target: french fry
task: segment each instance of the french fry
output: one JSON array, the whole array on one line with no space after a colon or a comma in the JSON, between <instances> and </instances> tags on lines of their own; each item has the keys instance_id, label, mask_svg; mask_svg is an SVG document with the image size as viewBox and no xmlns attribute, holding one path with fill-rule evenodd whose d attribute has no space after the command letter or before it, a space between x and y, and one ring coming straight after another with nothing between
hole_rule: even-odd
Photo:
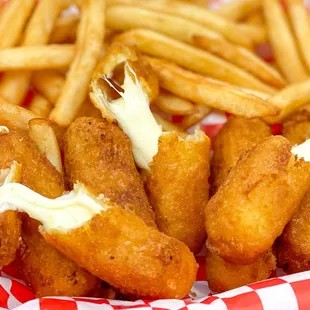
<instances>
[{"instance_id":1,"label":"french fry","mask_svg":"<svg viewBox=\"0 0 310 310\"><path fill-rule=\"evenodd\" d=\"M207 52L178 41L152 31L144 29L135 29L124 33L116 37L114 41L134 46L140 51L149 55L167 59L174 62L183 67L190 70L207 75L211 77L241 86L259 90L269 93L275 93L275 89L270 86L265 84L249 73Z\"/></svg>"},{"instance_id":2,"label":"french fry","mask_svg":"<svg viewBox=\"0 0 310 310\"><path fill-rule=\"evenodd\" d=\"M18 43L22 34L25 25L29 17L36 2L35 0L26 0L22 1L18 0L11 0L6 4L5 8L2 8L0 15L0 49L13 47Z\"/></svg>"},{"instance_id":3,"label":"french fry","mask_svg":"<svg viewBox=\"0 0 310 310\"><path fill-rule=\"evenodd\" d=\"M65 82L65 79L63 75L56 71L49 70L47 71L40 71L34 72L32 79L32 83L33 85L39 93L45 97L48 101L54 105L55 105L58 99L62 89Z\"/></svg>"},{"instance_id":4,"label":"french fry","mask_svg":"<svg viewBox=\"0 0 310 310\"><path fill-rule=\"evenodd\" d=\"M291 0L287 2L288 12L290 19L300 50L301 54L303 58L304 62L310 71L310 56L309 58L310 42L309 40L310 36L310 21L308 13L303 1L301 0Z\"/></svg>"},{"instance_id":5,"label":"french fry","mask_svg":"<svg viewBox=\"0 0 310 310\"><path fill-rule=\"evenodd\" d=\"M255 44L259 44L266 43L268 40L267 32L265 27L262 27L257 25L253 25L242 23L240 23L239 26L243 34L244 35L250 37L253 43Z\"/></svg>"},{"instance_id":6,"label":"french fry","mask_svg":"<svg viewBox=\"0 0 310 310\"><path fill-rule=\"evenodd\" d=\"M162 111L169 114L176 115L185 115L190 114L195 111L195 107L194 106L191 102L187 100L174 95L166 91L162 90L158 97L155 99L154 104Z\"/></svg>"},{"instance_id":7,"label":"french fry","mask_svg":"<svg viewBox=\"0 0 310 310\"><path fill-rule=\"evenodd\" d=\"M265 116L270 115L276 115L278 112L277 108L258 97L246 93L237 87L217 83L210 79L183 69L173 64L167 62L163 60L147 57L147 58L153 69L157 73L161 87L179 96L190 100L195 103L205 105L209 107L225 111L235 115L243 116L248 118Z\"/></svg>"},{"instance_id":8,"label":"french fry","mask_svg":"<svg viewBox=\"0 0 310 310\"><path fill-rule=\"evenodd\" d=\"M219 9L214 12L219 15L224 17L227 19L235 21L239 21L243 19L245 17L261 7L261 1L259 0L234 0L226 4L222 5L221 5Z\"/></svg>"},{"instance_id":9,"label":"french fry","mask_svg":"<svg viewBox=\"0 0 310 310\"><path fill-rule=\"evenodd\" d=\"M283 87L285 83L283 79L278 72L272 68L260 58L247 49L232 43L224 39L221 35L198 24L180 17L136 7L132 7L123 5L117 5L107 9L106 16L106 24L113 29L120 30L129 30L135 28L145 28L153 30L187 43L193 43L197 46L206 50L240 67L256 76L266 82L279 87Z\"/></svg>"},{"instance_id":10,"label":"french fry","mask_svg":"<svg viewBox=\"0 0 310 310\"><path fill-rule=\"evenodd\" d=\"M269 123L279 123L285 118L299 109L303 106L308 104L310 101L310 79L299 83L293 84L282 90L273 96L269 97L268 101L275 106L280 109L280 115L271 117L266 117L265 120Z\"/></svg>"},{"instance_id":11,"label":"french fry","mask_svg":"<svg viewBox=\"0 0 310 310\"><path fill-rule=\"evenodd\" d=\"M65 68L69 66L73 59L75 54L75 45L57 45L39 46L35 46L17 47L8 49L0 50L0 71L17 70L36 70ZM0 91L1 95L4 87L1 83L6 84L3 80L1 80ZM9 78L2 77L8 80L15 80L11 78Z\"/></svg>"},{"instance_id":12,"label":"french fry","mask_svg":"<svg viewBox=\"0 0 310 310\"><path fill-rule=\"evenodd\" d=\"M265 23L263 14L262 9L258 9L260 10L256 10L242 20L241 22L244 23L251 25L262 26L260 27L265 27Z\"/></svg>"},{"instance_id":13,"label":"french fry","mask_svg":"<svg viewBox=\"0 0 310 310\"><path fill-rule=\"evenodd\" d=\"M46 155L47 158L54 167L61 173L63 173L63 169L60 151L56 135L54 131L53 127L51 123L48 119L41 119L32 119L29 123L29 135L31 139L35 142L40 152Z\"/></svg>"},{"instance_id":14,"label":"french fry","mask_svg":"<svg viewBox=\"0 0 310 310\"><path fill-rule=\"evenodd\" d=\"M96 108L88 98L87 98L83 104L81 108L78 113L76 118L83 117L92 117L101 118L101 114L100 110Z\"/></svg>"},{"instance_id":15,"label":"french fry","mask_svg":"<svg viewBox=\"0 0 310 310\"><path fill-rule=\"evenodd\" d=\"M73 15L68 15L60 16L56 22L53 30L50 36L50 38L49 43L53 44L58 43L70 42L74 42L78 23L80 19L78 15L75 15L71 14Z\"/></svg>"},{"instance_id":16,"label":"french fry","mask_svg":"<svg viewBox=\"0 0 310 310\"><path fill-rule=\"evenodd\" d=\"M240 67L256 76L262 80L276 87L280 88L284 87L286 83L283 78L278 71L257 56L251 51L247 49L240 46L233 45L229 43L224 41L220 42L221 41L215 42L204 36L195 36L193 37L193 41L196 46L203 48L224 59Z\"/></svg>"},{"instance_id":17,"label":"french fry","mask_svg":"<svg viewBox=\"0 0 310 310\"><path fill-rule=\"evenodd\" d=\"M201 104L197 104L195 108L195 109L194 113L184 116L179 126L185 130L195 125L204 119L207 115L211 113L212 109L209 107L205 105Z\"/></svg>"},{"instance_id":18,"label":"french fry","mask_svg":"<svg viewBox=\"0 0 310 310\"><path fill-rule=\"evenodd\" d=\"M248 47L252 47L252 41L249 37L242 35L242 31L238 24L235 23L213 13L208 9L189 4L171 0L150 0L146 1L136 0L108 0L107 2L108 6L112 6L118 4L126 4L124 5L143 7L156 11L170 14L180 16L186 19L194 21L210 29L220 33L228 40L237 44L242 45Z\"/></svg>"},{"instance_id":19,"label":"french fry","mask_svg":"<svg viewBox=\"0 0 310 310\"><path fill-rule=\"evenodd\" d=\"M32 119L37 117L34 113L22 107L11 104L5 101L4 99L0 98L0 124L5 126L9 128L10 129L14 130L19 129L17 130L27 131L29 127L28 122Z\"/></svg>"},{"instance_id":20,"label":"french fry","mask_svg":"<svg viewBox=\"0 0 310 310\"><path fill-rule=\"evenodd\" d=\"M47 43L55 22L61 10L61 1L41 0L36 7L32 16L28 24L27 25L21 45L24 46L43 45ZM6 97L6 91L2 91L3 87L0 82L0 96L12 103L20 105L23 101L29 87L31 79L31 72L21 72L18 74L9 72L5 73L2 79L4 85L13 84L8 87L15 91L8 97ZM14 75L14 79L12 78L12 74Z\"/></svg>"},{"instance_id":21,"label":"french fry","mask_svg":"<svg viewBox=\"0 0 310 310\"><path fill-rule=\"evenodd\" d=\"M183 130L179 127L176 125L165 119L161 116L155 112L153 112L153 115L156 120L157 123L162 126L163 131L168 132L174 132L172 131L179 132L183 132Z\"/></svg>"},{"instance_id":22,"label":"french fry","mask_svg":"<svg viewBox=\"0 0 310 310\"><path fill-rule=\"evenodd\" d=\"M41 118L47 118L52 109L53 106L46 98L39 94L35 94L35 95L31 101L30 105L29 105L28 109L36 115Z\"/></svg>"},{"instance_id":23,"label":"french fry","mask_svg":"<svg viewBox=\"0 0 310 310\"><path fill-rule=\"evenodd\" d=\"M104 36L105 5L105 1L99 0L95 0L91 1L86 1L82 7L82 15L77 37L77 52L69 71L63 88L59 98L55 106L50 115L50 118L58 124L62 126L69 126L76 116L87 96L88 87L90 82L93 71L99 58L100 53Z\"/></svg>"},{"instance_id":24,"label":"french fry","mask_svg":"<svg viewBox=\"0 0 310 310\"><path fill-rule=\"evenodd\" d=\"M279 1L277 0L263 0L263 5L264 13L268 35L271 46L272 46L276 61L279 68L287 80L292 83L306 80L308 75L300 59L295 41L286 17Z\"/></svg>"}]
</instances>

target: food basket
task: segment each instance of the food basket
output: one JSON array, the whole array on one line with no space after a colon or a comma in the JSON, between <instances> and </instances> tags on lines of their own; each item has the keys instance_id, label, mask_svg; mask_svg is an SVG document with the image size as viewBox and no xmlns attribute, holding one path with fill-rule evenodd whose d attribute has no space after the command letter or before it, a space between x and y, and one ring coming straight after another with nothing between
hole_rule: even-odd
<instances>
[{"instance_id":1,"label":"food basket","mask_svg":"<svg viewBox=\"0 0 310 310\"><path fill-rule=\"evenodd\" d=\"M139 300L135 301L111 300L99 298L48 297L37 299L31 290L19 279L15 269L14 264L0 268L0 309L14 309L22 310L31 309L36 310L65 309L69 310L124 309L156 310L172 309L179 310L184 309L239 310L243 309L264 310L279 310L310 309L310 271L289 275L285 275L282 270L277 269L273 278L260 282L252 284L219 294L212 294L205 279L205 255L203 250L196 258L199 265L196 281L189 294L184 300ZM211 139L214 138L229 116L228 114L220 112L213 112L206 117L201 123L201 127ZM218 7L223 3L229 2L229 0L214 0L209 2L209 5L214 8ZM275 125L272 129L274 134L278 134L282 129ZM26 100L31 101L31 91ZM171 119L177 122L177 117Z\"/></svg>"}]
</instances>

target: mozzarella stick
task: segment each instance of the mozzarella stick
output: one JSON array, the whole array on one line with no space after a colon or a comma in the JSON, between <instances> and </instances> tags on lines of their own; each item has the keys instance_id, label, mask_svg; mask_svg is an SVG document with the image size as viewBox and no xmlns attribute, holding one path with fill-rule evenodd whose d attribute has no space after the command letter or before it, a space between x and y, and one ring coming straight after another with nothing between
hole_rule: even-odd
<instances>
[{"instance_id":1,"label":"mozzarella stick","mask_svg":"<svg viewBox=\"0 0 310 310\"><path fill-rule=\"evenodd\" d=\"M294 38L284 12L281 6L280 1L276 0L263 0L263 6L265 18L269 40L273 50L277 64L286 79L290 82L300 82L307 79L308 75L301 61Z\"/></svg>"},{"instance_id":2,"label":"mozzarella stick","mask_svg":"<svg viewBox=\"0 0 310 310\"><path fill-rule=\"evenodd\" d=\"M20 216L17 212L13 211L6 211L0 215L0 265L5 266L9 264L15 260L16 252L20 244L21 228L21 220ZM22 165L14 161L9 169L0 169L0 182L2 186L5 183L11 182L18 183L21 181L22 173ZM4 129L3 125L1 129ZM4 134L7 132L4 130Z\"/></svg>"},{"instance_id":3,"label":"mozzarella stick","mask_svg":"<svg viewBox=\"0 0 310 310\"><path fill-rule=\"evenodd\" d=\"M303 60L309 71L310 69L310 58L308 52L310 48L310 44L308 39L310 36L310 22L309 17L306 6L302 0L291 0L287 2L287 6L288 12L293 29L302 55Z\"/></svg>"},{"instance_id":4,"label":"mozzarella stick","mask_svg":"<svg viewBox=\"0 0 310 310\"><path fill-rule=\"evenodd\" d=\"M238 264L248 264L252 263L271 247L276 239L282 232L284 228L298 208L303 197L309 188L310 178L307 147L302 146L298 149L292 151L290 142L282 136L270 136L242 156L236 166L232 168L225 181L208 203L205 209L205 225L208 237L207 248L228 262Z\"/></svg>"},{"instance_id":5,"label":"mozzarella stick","mask_svg":"<svg viewBox=\"0 0 310 310\"><path fill-rule=\"evenodd\" d=\"M10 0L5 6L5 7L1 9L0 18L0 49L14 47L19 41L23 31L23 29L35 5L36 1L34 0L26 0L22 1L18 0Z\"/></svg>"},{"instance_id":6,"label":"mozzarella stick","mask_svg":"<svg viewBox=\"0 0 310 310\"><path fill-rule=\"evenodd\" d=\"M61 5L61 1L41 0L36 7L33 14L30 19L25 30L23 39L21 43L22 46L39 45L43 45L47 43L56 20L62 8ZM31 73L27 72L11 73L9 72L4 74L0 83L0 96L4 97L4 99L8 100L12 103L19 105L21 104L28 90L31 79ZM6 92L2 91L6 87L15 90L8 96L6 96ZM6 86L11 83L13 85ZM13 73L14 78L11 77ZM29 0L25 1L29 3Z\"/></svg>"},{"instance_id":7,"label":"mozzarella stick","mask_svg":"<svg viewBox=\"0 0 310 310\"><path fill-rule=\"evenodd\" d=\"M153 56L167 59L183 67L196 72L234 84L241 86L255 89L269 93L274 93L275 89L268 85L262 82L252 75L234 65L211 54L206 51L199 49L165 36L149 30L141 29L136 29L124 33L116 37L114 41L134 46L143 53Z\"/></svg>"},{"instance_id":8,"label":"mozzarella stick","mask_svg":"<svg viewBox=\"0 0 310 310\"><path fill-rule=\"evenodd\" d=\"M241 155L245 152L249 150L265 138L271 135L271 131L268 125L259 119L250 119L230 117L214 140L213 147L214 151L211 164L211 192L214 194L225 180L229 172L237 163Z\"/></svg>"},{"instance_id":9,"label":"mozzarella stick","mask_svg":"<svg viewBox=\"0 0 310 310\"><path fill-rule=\"evenodd\" d=\"M276 258L271 249L251 264L247 265L238 265L229 263L224 260L220 257L213 253L207 250L206 261L206 279L210 288L214 292L222 292L227 291L252 283L264 280L270 277L271 273L276 269Z\"/></svg>"},{"instance_id":10,"label":"mozzarella stick","mask_svg":"<svg viewBox=\"0 0 310 310\"><path fill-rule=\"evenodd\" d=\"M244 92L240 89L230 85L217 83L213 80L183 69L171 63L159 59L147 58L153 69L157 74L159 79L159 83L161 87L183 98L185 98L197 104L202 104L212 108L214 108L228 112L232 114L251 118L252 117L259 117L270 114L274 115L278 113L277 109L271 104L270 104L256 96Z\"/></svg>"},{"instance_id":11,"label":"mozzarella stick","mask_svg":"<svg viewBox=\"0 0 310 310\"><path fill-rule=\"evenodd\" d=\"M103 194L112 201L127 210L139 216L150 226L156 226L154 220L154 215L144 190L142 182L136 169L134 159L132 153L130 141L123 132L117 125L106 120L101 120L94 118L88 118L84 117L74 121L67 131L64 138L64 165L70 188L78 181L93 189L96 195Z\"/></svg>"},{"instance_id":12,"label":"mozzarella stick","mask_svg":"<svg viewBox=\"0 0 310 310\"><path fill-rule=\"evenodd\" d=\"M43 226L39 229L46 241L79 265L108 283L121 290L122 292L149 299L174 298L182 298L186 296L193 284L196 276L197 266L194 256L183 243L160 232L153 228L146 225L144 221L137 216L113 204L102 195L96 197L82 185L76 186L72 192L57 199L48 199L19 184L9 185L0 187L0 197L9 204L1 204L0 213L11 209L25 212L34 219L40 221Z\"/></svg>"},{"instance_id":13,"label":"mozzarella stick","mask_svg":"<svg viewBox=\"0 0 310 310\"><path fill-rule=\"evenodd\" d=\"M185 3L181 3L180 1L162 0L151 0L147 1L133 0L111 0L107 1L108 8L109 7L120 4L131 6L142 7L150 9L150 10L165 13L182 17L187 20L191 20L221 34L228 40L234 43L248 47L252 46L251 38L244 36L240 26L237 24L222 17L217 15L206 8L202 8L197 6Z\"/></svg>"}]
</instances>

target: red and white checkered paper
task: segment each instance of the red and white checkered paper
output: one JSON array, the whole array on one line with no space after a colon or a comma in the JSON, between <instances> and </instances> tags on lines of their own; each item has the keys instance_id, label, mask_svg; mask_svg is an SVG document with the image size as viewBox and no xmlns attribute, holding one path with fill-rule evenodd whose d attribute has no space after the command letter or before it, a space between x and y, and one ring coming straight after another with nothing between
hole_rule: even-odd
<instances>
[{"instance_id":1,"label":"red and white checkered paper","mask_svg":"<svg viewBox=\"0 0 310 310\"><path fill-rule=\"evenodd\" d=\"M134 302L91 298L51 297L36 299L34 293L19 279L13 264L0 268L0 310L54 310L58 309L75 310L100 310L104 309L117 310L135 309L142 310L201 310L205 309L216 310L241 310L245 309L258 310L306 310L310 309L310 271L300 273L291 275L285 275L281 270L277 270L274 274L275 278L252 284L219 294L212 294L205 279L205 256L203 252L197 256L197 261L199 265L196 282L185 300L138 300ZM215 137L226 121L229 115L225 113L216 111L207 116L201 123L201 127L211 139ZM272 61L272 57L269 46L260 46L258 50L260 55L267 61ZM224 3L230 2L232 0L213 0L208 3L214 10ZM30 90L24 104L30 103L35 91ZM271 128L274 134L281 134L281 126L276 125ZM176 123L180 120L178 116L172 119ZM310 0L305 0L306 5L310 8ZM8 0L2 0L3 4Z\"/></svg>"}]
</instances>

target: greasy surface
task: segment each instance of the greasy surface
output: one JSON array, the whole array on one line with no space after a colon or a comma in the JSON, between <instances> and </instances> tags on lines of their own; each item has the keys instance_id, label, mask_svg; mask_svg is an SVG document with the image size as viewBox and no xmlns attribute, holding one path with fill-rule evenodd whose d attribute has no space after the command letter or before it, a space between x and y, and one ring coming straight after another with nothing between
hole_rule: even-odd
<instances>
[{"instance_id":1,"label":"greasy surface","mask_svg":"<svg viewBox=\"0 0 310 310\"><path fill-rule=\"evenodd\" d=\"M17 264L19 272L38 297L49 296L53 295L60 296L92 296L99 289L100 283L99 279L89 273L64 256L51 246L47 244L43 237L38 231L39 223L25 216L23 222L22 245L18 252Z\"/></svg>"},{"instance_id":2,"label":"greasy surface","mask_svg":"<svg viewBox=\"0 0 310 310\"><path fill-rule=\"evenodd\" d=\"M270 127L258 119L250 119L230 117L214 140L213 149L214 151L211 163L211 194L214 194L225 179L231 168L235 166L243 152L247 151L265 138L271 134Z\"/></svg>"},{"instance_id":3,"label":"greasy surface","mask_svg":"<svg viewBox=\"0 0 310 310\"><path fill-rule=\"evenodd\" d=\"M19 240L21 233L21 221L19 215L14 211L7 211L0 214L0 266L5 266L11 263L15 259L16 251L20 243Z\"/></svg>"},{"instance_id":4,"label":"greasy surface","mask_svg":"<svg viewBox=\"0 0 310 310\"><path fill-rule=\"evenodd\" d=\"M271 136L243 155L235 167L231 170L223 184L209 202L205 210L205 221L208 237L207 246L212 252L216 253L229 262L239 264L248 264L253 262L271 247L275 240L282 232L286 224L291 220L310 184L310 164L303 161L296 161L290 152L291 146L288 140L280 136Z\"/></svg>"},{"instance_id":5,"label":"greasy surface","mask_svg":"<svg viewBox=\"0 0 310 310\"><path fill-rule=\"evenodd\" d=\"M155 226L154 215L146 195L134 162L130 141L123 131L115 123L111 123L104 119L103 120L92 118L81 118L74 121L65 134L64 143L64 163L70 188L77 180L91 188L95 195L102 194L125 209L134 213L141 217L148 225Z\"/></svg>"},{"instance_id":6,"label":"greasy surface","mask_svg":"<svg viewBox=\"0 0 310 310\"><path fill-rule=\"evenodd\" d=\"M44 233L45 240L81 266L108 283L126 293L149 299L172 298L183 298L189 291L195 281L197 266L194 256L183 243L164 234L152 227L147 226L142 219L118 206L105 203L111 206L80 227L65 233L55 231L48 231Z\"/></svg>"},{"instance_id":7,"label":"greasy surface","mask_svg":"<svg viewBox=\"0 0 310 310\"><path fill-rule=\"evenodd\" d=\"M310 192L308 192L302 201L301 206L295 214L291 221L286 227L278 242L277 250L278 264L282 268L289 273L294 273L304 271L310 269L310 198Z\"/></svg>"},{"instance_id":8,"label":"greasy surface","mask_svg":"<svg viewBox=\"0 0 310 310\"><path fill-rule=\"evenodd\" d=\"M183 139L176 133L169 133L161 135L159 145L159 151L154 157L151 166L151 172L145 183L145 187L151 204L155 212L155 219L159 230L170 236L182 241L195 253L199 252L206 237L204 225L204 209L208 201L209 195L209 184L208 180L209 174L210 141L206 134L200 133L195 136L195 140L187 141Z\"/></svg>"},{"instance_id":9,"label":"greasy surface","mask_svg":"<svg viewBox=\"0 0 310 310\"><path fill-rule=\"evenodd\" d=\"M274 254L270 250L261 257L257 259L254 263L247 265L237 265L228 263L218 256L208 251L206 255L206 279L208 282L210 289L214 292L221 292L233 289L245 285L267 279L271 276L272 271L276 269L276 258Z\"/></svg>"},{"instance_id":10,"label":"greasy surface","mask_svg":"<svg viewBox=\"0 0 310 310\"><path fill-rule=\"evenodd\" d=\"M82 295L86 294L99 283L98 279L76 265L71 261L63 256L55 249L46 243L36 228L37 226L36 221L30 220L24 223L22 234L23 245L19 250L17 254L16 263L21 275L27 284L33 288L35 293L39 296L54 295L61 294L71 296L78 292ZM22 178L21 183L42 195L51 198L55 198L61 195L64 190L63 180L61 175L47 159L45 156L40 153L35 144L26 134L12 131L8 134L0 134L0 149L2 150L0 158L0 169L7 168L11 165L14 160L22 164ZM75 279L83 279L83 281L79 281L75 284Z\"/></svg>"},{"instance_id":11,"label":"greasy surface","mask_svg":"<svg viewBox=\"0 0 310 310\"><path fill-rule=\"evenodd\" d=\"M310 112L306 110L302 110L297 112L288 118L283 122L283 136L284 136L290 141L292 145L297 145L302 143L309 138L310 138Z\"/></svg>"}]
</instances>

